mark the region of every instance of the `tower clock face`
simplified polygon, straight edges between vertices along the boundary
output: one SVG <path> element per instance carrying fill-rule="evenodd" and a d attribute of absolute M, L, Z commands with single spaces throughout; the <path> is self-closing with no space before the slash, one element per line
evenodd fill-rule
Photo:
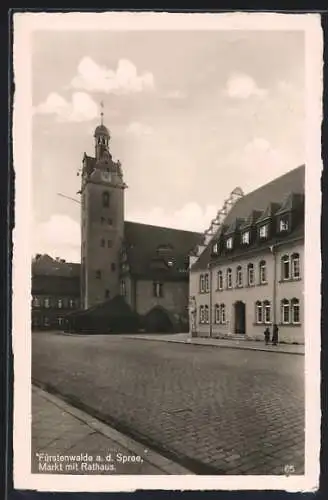
<path fill-rule="evenodd" d="M 111 180 L 111 173 L 109 172 L 102 172 L 101 175 L 102 180 L 105 182 L 110 182 Z"/>

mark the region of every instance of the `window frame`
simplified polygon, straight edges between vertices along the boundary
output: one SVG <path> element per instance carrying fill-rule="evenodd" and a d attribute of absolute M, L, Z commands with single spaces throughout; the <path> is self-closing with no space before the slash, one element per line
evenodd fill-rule
<path fill-rule="evenodd" d="M 223 274 L 222 270 L 219 270 L 217 273 L 217 286 L 219 291 L 222 291 L 224 286 L 223 279 Z"/>
<path fill-rule="evenodd" d="M 266 284 L 268 283 L 267 272 L 267 265 L 265 260 L 261 260 L 259 264 L 259 283 L 262 284 Z M 263 273 L 264 275 L 264 280 L 263 277 Z"/>
<path fill-rule="evenodd" d="M 291 279 L 291 260 L 289 255 L 285 254 L 281 257 L 281 277 L 282 281 L 287 281 Z M 286 271 L 286 266 L 288 270 L 288 276 L 286 276 L 285 269 Z"/>
<path fill-rule="evenodd" d="M 254 265 L 253 263 L 249 263 L 247 266 L 247 282 L 248 286 L 254 286 L 255 284 L 255 272 Z M 252 276 L 252 281 L 250 278 L 251 274 Z"/>
<path fill-rule="evenodd" d="M 232 273 L 232 268 L 227 268 L 227 289 L 231 289 L 233 288 Z"/>
<path fill-rule="evenodd" d="M 250 232 L 248 229 L 247 231 L 243 231 L 241 237 L 241 241 L 243 245 L 249 245 L 250 243 Z M 245 237 L 247 236 L 247 238 L 243 238 Z"/>
<path fill-rule="evenodd" d="M 263 324 L 263 306 L 262 302 L 258 300 L 258 301 L 255 302 L 255 314 L 256 324 Z"/>
<path fill-rule="evenodd" d="M 282 299 L 281 302 L 281 322 L 283 325 L 287 325 L 290 324 L 291 320 L 291 314 L 290 301 L 286 299 Z M 288 311 L 288 319 L 286 322 L 285 317 L 285 311 Z"/>
<path fill-rule="evenodd" d="M 269 224 L 267 223 L 259 226 L 259 237 L 262 241 L 263 240 L 268 238 L 269 230 Z M 264 230 L 264 234 L 262 234 L 262 230 Z"/>
<path fill-rule="evenodd" d="M 238 288 L 242 288 L 243 286 L 243 270 L 241 265 L 238 265 L 236 269 L 236 287 Z"/>
<path fill-rule="evenodd" d="M 298 280 L 301 276 L 300 267 L 300 254 L 298 253 L 293 253 L 291 257 L 291 275 L 292 279 Z M 298 272 L 299 273 L 295 274 L 295 264 L 297 264 L 297 268 Z"/>

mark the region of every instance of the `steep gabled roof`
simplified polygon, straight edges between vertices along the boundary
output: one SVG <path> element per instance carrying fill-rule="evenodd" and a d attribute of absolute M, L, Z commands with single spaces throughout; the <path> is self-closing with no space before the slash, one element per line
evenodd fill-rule
<path fill-rule="evenodd" d="M 292 192 L 300 194 L 304 194 L 305 182 L 305 164 L 277 178 L 255 190 L 244 196 L 239 199 L 228 214 L 224 222 L 225 225 L 231 225 L 236 218 L 248 218 L 254 209 L 263 212 L 267 209 L 269 203 L 275 203 L 282 204 L 287 194 Z M 211 260 L 211 246 L 213 245 L 209 244 L 192 267 L 192 270 L 205 269 Z M 217 239 L 221 232 L 220 228 L 215 236 Z"/>
<path fill-rule="evenodd" d="M 162 269 L 163 274 L 163 278 L 182 276 L 180 271 L 185 268 L 188 263 L 188 256 L 190 252 L 202 239 L 202 234 L 194 232 L 170 228 L 156 226 L 126 221 L 124 227 L 124 237 L 128 263 L 132 274 L 142 276 L 148 276 L 154 273 L 154 263 L 162 260 L 165 265 Z M 167 248 L 170 250 L 166 256 L 162 251 L 158 251 L 162 248 Z M 169 265 L 169 260 L 172 260 L 172 265 Z"/>

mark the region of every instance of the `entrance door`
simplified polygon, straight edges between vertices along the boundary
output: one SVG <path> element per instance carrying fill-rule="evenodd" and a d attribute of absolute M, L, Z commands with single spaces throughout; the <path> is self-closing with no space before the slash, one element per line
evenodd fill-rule
<path fill-rule="evenodd" d="M 235 303 L 235 333 L 238 334 L 245 334 L 246 332 L 246 304 L 243 302 L 239 301 Z"/>

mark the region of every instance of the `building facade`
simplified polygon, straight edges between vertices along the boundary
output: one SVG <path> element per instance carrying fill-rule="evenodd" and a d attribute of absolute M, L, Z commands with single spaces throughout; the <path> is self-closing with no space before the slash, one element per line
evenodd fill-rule
<path fill-rule="evenodd" d="M 196 326 L 197 336 L 227 337 L 236 336 L 264 340 L 264 329 L 268 326 L 271 331 L 274 324 L 278 324 L 280 341 L 300 343 L 304 343 L 304 294 L 304 181 L 305 167 L 302 166 L 280 177 L 245 196 L 241 194 L 231 203 L 230 210 L 225 210 L 222 220 L 213 221 L 214 230 L 212 236 L 196 250 L 196 254 L 192 259 L 190 275 L 190 295 L 195 298 L 197 315 Z"/>
<path fill-rule="evenodd" d="M 95 156 L 91 157 L 84 153 L 82 167 L 81 200 L 81 303 L 83 309 L 88 309 L 120 295 L 124 296 L 126 301 L 134 311 L 143 316 L 154 310 L 164 311 L 175 321 L 188 325 L 189 253 L 200 240 L 202 235 L 197 233 L 125 221 L 124 208 L 125 185 L 121 163 L 113 161 L 109 146 L 110 140 L 110 133 L 101 120 L 101 124 L 96 129 L 94 134 L 95 146 Z"/>
<path fill-rule="evenodd" d="M 62 329 L 64 325 L 64 317 L 70 312 L 79 309 L 80 305 L 80 265 L 76 264 L 68 263 L 61 259 L 53 259 L 47 255 L 37 255 L 32 262 L 32 301 L 31 305 L 32 323 L 32 330 Z"/>

